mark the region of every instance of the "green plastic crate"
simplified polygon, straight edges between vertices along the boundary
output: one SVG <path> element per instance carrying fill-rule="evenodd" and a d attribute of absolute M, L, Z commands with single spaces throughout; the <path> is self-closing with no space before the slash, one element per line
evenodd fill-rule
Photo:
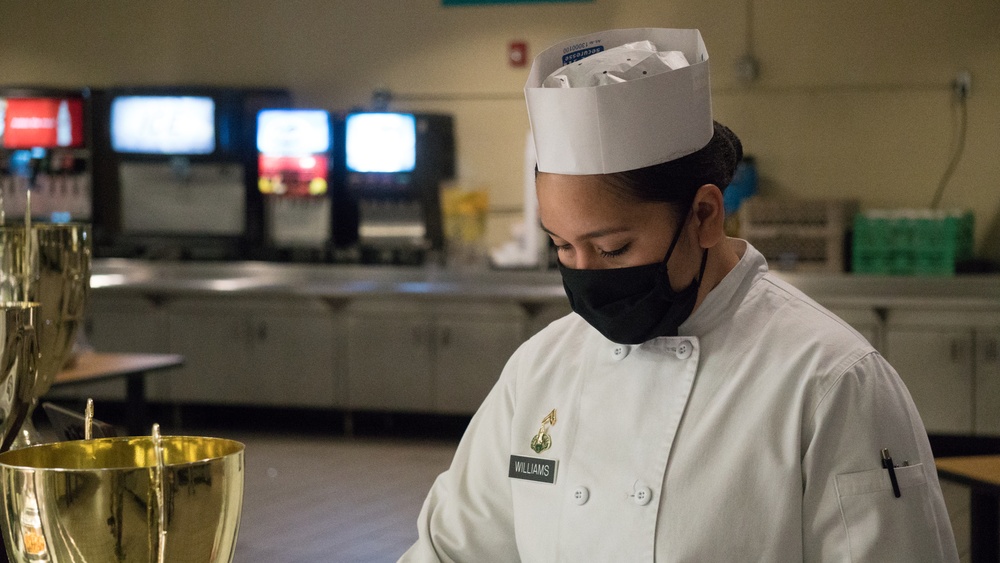
<path fill-rule="evenodd" d="M 956 263 L 972 257 L 974 218 L 972 211 L 893 210 L 889 211 L 877 210 L 860 213 L 855 216 L 852 250 L 852 268 L 855 273 L 886 275 L 954 275 Z"/>

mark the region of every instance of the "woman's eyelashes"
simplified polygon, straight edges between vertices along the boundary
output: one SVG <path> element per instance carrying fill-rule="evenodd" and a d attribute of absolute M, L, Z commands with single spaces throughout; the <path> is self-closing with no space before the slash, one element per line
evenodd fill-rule
<path fill-rule="evenodd" d="M 603 258 L 613 258 L 621 256 L 627 252 L 631 244 L 626 244 L 616 249 L 610 250 L 606 250 L 599 248 L 595 248 L 599 256 Z M 556 244 L 554 241 L 554 245 L 558 252 L 568 252 L 574 249 L 570 243 Z"/>
<path fill-rule="evenodd" d="M 604 258 L 611 258 L 618 257 L 626 253 L 629 248 L 630 244 L 626 244 L 616 249 L 607 251 L 599 249 L 600 255 Z"/>

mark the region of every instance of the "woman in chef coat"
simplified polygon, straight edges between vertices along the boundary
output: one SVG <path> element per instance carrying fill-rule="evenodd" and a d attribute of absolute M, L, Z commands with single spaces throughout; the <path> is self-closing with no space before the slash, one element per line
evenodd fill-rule
<path fill-rule="evenodd" d="M 900 378 L 861 335 L 800 292 L 769 274 L 763 256 L 749 244 L 723 235 L 723 193 L 743 152 L 737 136 L 712 120 L 707 53 L 698 30 L 637 29 L 608 31 L 570 40 L 544 51 L 535 61 L 525 90 L 537 155 L 536 185 L 541 223 L 556 245 L 564 284 L 574 312 L 547 327 L 519 348 L 470 424 L 450 467 L 434 484 L 419 516 L 419 538 L 401 561 L 659 561 L 958 561 L 925 429 Z"/>

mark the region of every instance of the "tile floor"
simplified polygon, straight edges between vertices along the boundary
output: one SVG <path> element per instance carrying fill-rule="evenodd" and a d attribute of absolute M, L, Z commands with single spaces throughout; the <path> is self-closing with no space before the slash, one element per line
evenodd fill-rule
<path fill-rule="evenodd" d="M 227 436 L 246 443 L 246 475 L 243 514 L 235 559 L 237 563 L 335 562 L 370 563 L 395 561 L 417 537 L 416 521 L 422 502 L 435 477 L 448 466 L 456 446 L 454 441 L 426 441 L 362 438 L 353 439 L 279 435 L 237 435 Z"/>

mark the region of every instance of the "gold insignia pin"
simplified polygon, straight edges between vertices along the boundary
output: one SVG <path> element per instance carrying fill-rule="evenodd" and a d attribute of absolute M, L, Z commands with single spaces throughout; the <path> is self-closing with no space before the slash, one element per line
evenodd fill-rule
<path fill-rule="evenodd" d="M 548 428 L 556 423 L 556 409 L 553 409 L 547 416 L 543 418 L 538 432 L 532 439 L 530 445 L 533 451 L 540 453 L 550 448 L 551 446 L 551 438 L 547 433 Z"/>

